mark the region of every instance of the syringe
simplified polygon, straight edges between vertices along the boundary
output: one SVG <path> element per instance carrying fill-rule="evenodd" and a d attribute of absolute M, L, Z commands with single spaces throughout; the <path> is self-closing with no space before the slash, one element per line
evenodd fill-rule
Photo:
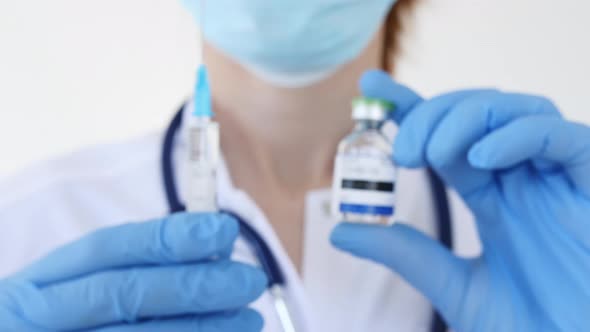
<path fill-rule="evenodd" d="M 216 178 L 216 173 L 219 160 L 220 151 L 219 140 L 219 125 L 211 119 L 213 115 L 212 110 L 210 89 L 207 71 L 204 65 L 201 65 L 198 70 L 197 80 L 194 93 L 194 110 L 189 119 L 189 145 L 188 162 L 189 168 L 188 185 L 187 210 L 191 212 L 214 212 L 218 211 L 217 201 Z"/>

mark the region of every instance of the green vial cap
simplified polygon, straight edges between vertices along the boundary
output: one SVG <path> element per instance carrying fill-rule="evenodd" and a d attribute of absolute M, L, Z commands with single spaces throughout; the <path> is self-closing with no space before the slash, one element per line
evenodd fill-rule
<path fill-rule="evenodd" d="M 353 111 L 352 115 L 354 120 L 363 120 L 384 121 L 391 116 L 391 114 L 395 109 L 395 104 L 381 99 L 376 98 L 362 97 L 356 97 L 352 103 L 353 107 Z"/>

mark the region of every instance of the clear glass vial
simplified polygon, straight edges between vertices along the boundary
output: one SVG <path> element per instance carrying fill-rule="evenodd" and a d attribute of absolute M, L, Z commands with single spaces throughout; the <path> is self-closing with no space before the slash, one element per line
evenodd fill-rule
<path fill-rule="evenodd" d="M 395 210 L 395 198 L 396 176 L 397 171 L 392 159 L 393 151 L 391 143 L 381 130 L 382 125 L 389 118 L 388 114 L 393 111 L 394 105 L 384 101 L 370 98 L 361 97 L 354 100 L 352 116 L 356 123 L 355 130 L 340 142 L 335 160 L 332 200 L 332 212 L 335 217 L 346 222 L 378 224 L 388 225 L 392 223 Z"/>

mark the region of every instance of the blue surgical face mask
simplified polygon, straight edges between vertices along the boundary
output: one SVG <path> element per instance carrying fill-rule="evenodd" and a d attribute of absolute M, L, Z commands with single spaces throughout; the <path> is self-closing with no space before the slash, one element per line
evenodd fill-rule
<path fill-rule="evenodd" d="M 217 49 L 261 78 L 276 85 L 296 87 L 310 85 L 328 77 L 344 65 L 352 61 L 361 54 L 379 29 L 395 0 L 205 0 L 181 0 L 192 13 L 201 27 L 205 39 Z M 199 13 L 203 5 L 204 13 Z"/>

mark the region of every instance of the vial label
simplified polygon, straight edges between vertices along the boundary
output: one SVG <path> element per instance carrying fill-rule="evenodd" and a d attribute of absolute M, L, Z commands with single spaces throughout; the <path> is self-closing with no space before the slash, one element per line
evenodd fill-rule
<path fill-rule="evenodd" d="M 336 157 L 334 174 L 332 212 L 335 217 L 340 218 L 347 214 L 370 215 L 388 217 L 393 215 L 395 211 L 395 194 L 396 172 L 395 165 L 387 158 L 381 158 L 373 156 L 341 155 Z"/>

